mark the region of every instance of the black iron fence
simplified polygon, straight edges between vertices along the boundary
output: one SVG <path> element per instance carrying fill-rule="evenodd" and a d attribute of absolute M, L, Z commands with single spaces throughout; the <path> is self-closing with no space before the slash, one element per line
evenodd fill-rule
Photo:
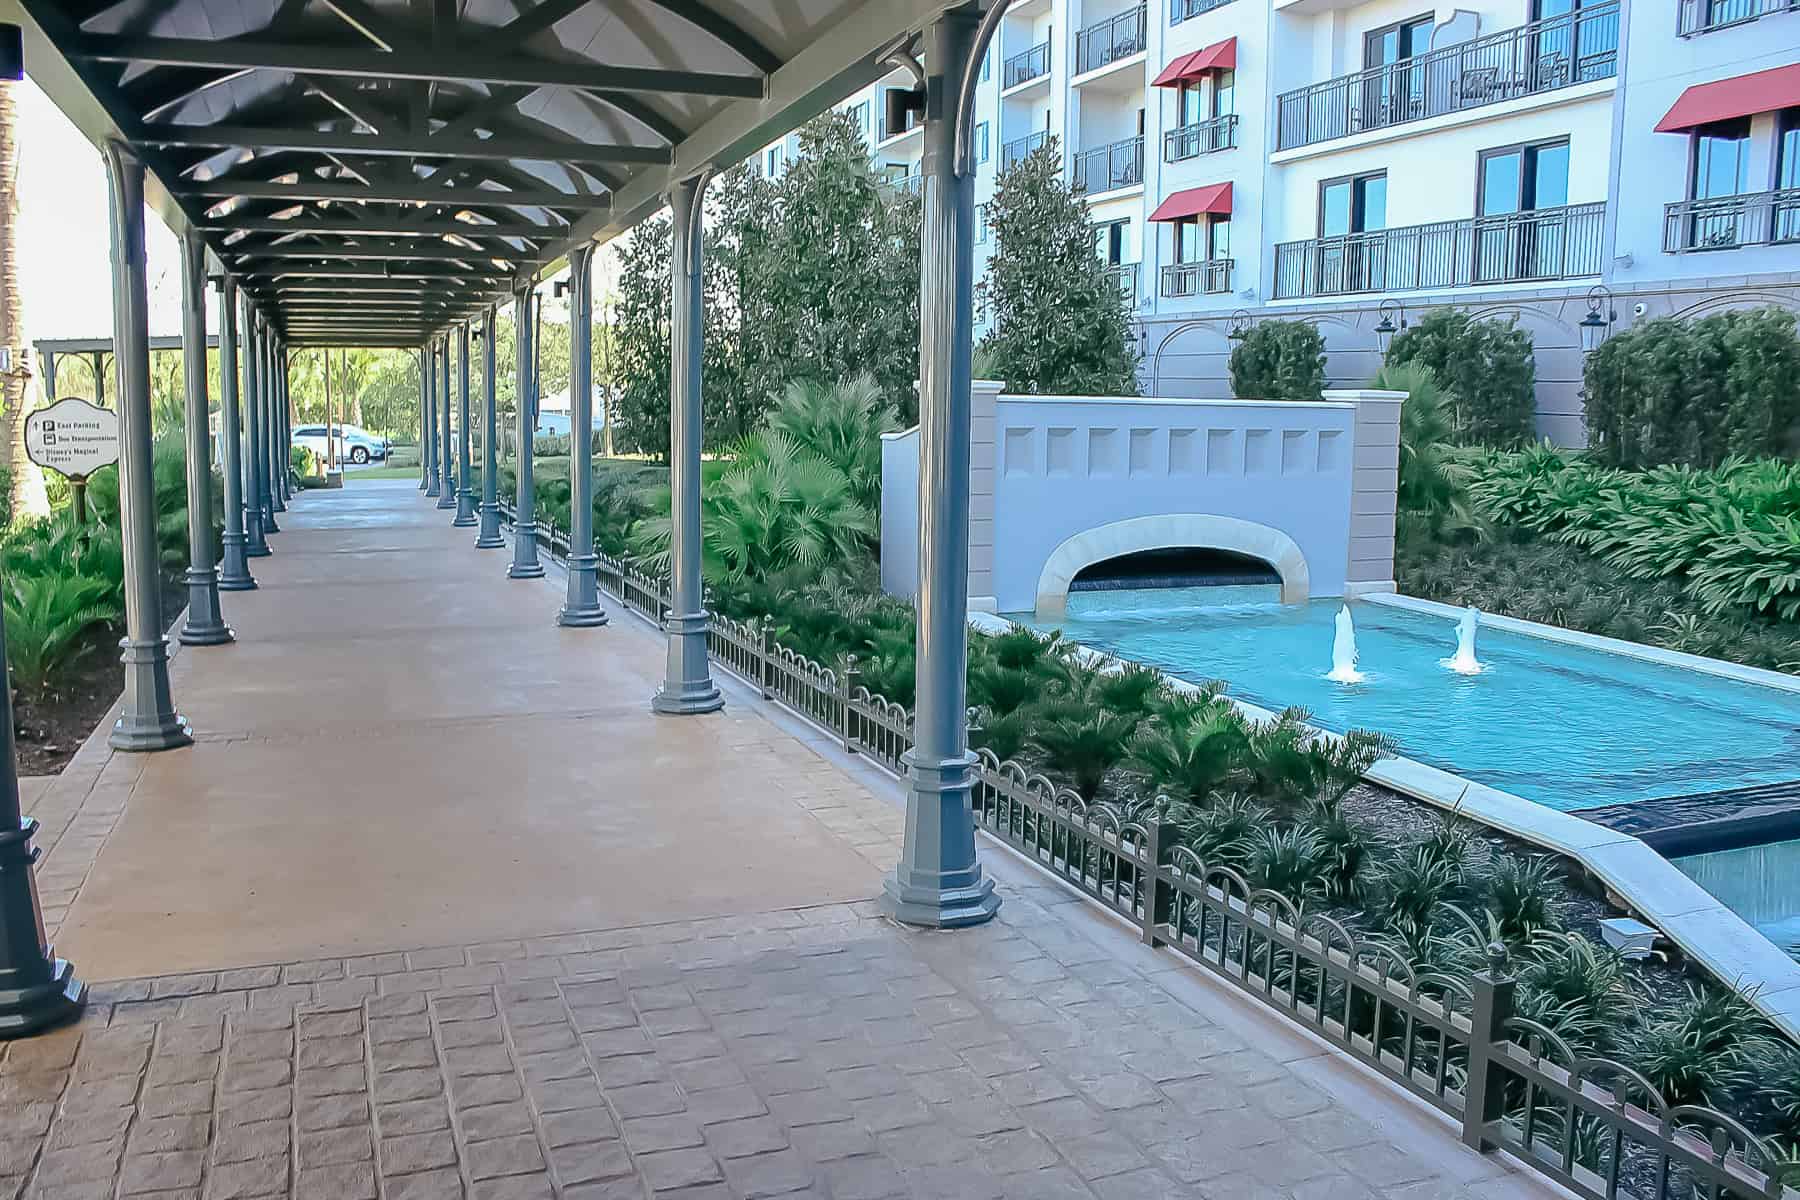
<path fill-rule="evenodd" d="M 1002 65 L 1002 89 L 1008 89 L 1048 74 L 1050 61 L 1050 42 L 1046 40 L 1006 59 Z"/>
<path fill-rule="evenodd" d="M 1678 19 L 1678 34 L 1686 37 L 1753 21 L 1765 16 L 1800 11 L 1800 0 L 1680 0 Z"/>
<path fill-rule="evenodd" d="M 1450 46 L 1285 93 L 1278 98 L 1278 149 L 1288 149 L 1545 92 L 1616 75 L 1620 6 L 1613 0 Z"/>
<path fill-rule="evenodd" d="M 1783 189 L 1765 192 L 1677 202 L 1665 206 L 1664 251 L 1671 253 L 1724 249 L 1800 241 L 1800 189 Z"/>
<path fill-rule="evenodd" d="M 1170 24 L 1175 25 L 1204 13 L 1223 6 L 1231 0 L 1170 0 Z"/>
<path fill-rule="evenodd" d="M 1073 160 L 1073 188 L 1080 194 L 1105 192 L 1138 184 L 1143 181 L 1143 137 L 1139 135 L 1076 153 Z"/>
<path fill-rule="evenodd" d="M 1076 42 L 1076 74 L 1084 74 L 1144 51 L 1147 45 L 1147 6 L 1141 4 L 1136 8 L 1078 31 Z"/>
<path fill-rule="evenodd" d="M 1040 130 L 1025 136 L 1009 141 L 1003 145 L 1001 155 L 1001 170 L 1007 169 L 1045 145 L 1052 135 L 1048 130 Z"/>
<path fill-rule="evenodd" d="M 1236 147 L 1237 143 L 1238 118 L 1236 114 L 1225 115 L 1177 127 L 1164 133 L 1164 161 L 1173 162 Z"/>
<path fill-rule="evenodd" d="M 1161 269 L 1161 294 L 1165 297 L 1185 297 L 1203 294 L 1222 294 L 1230 291 L 1234 259 L 1225 258 L 1189 263 L 1167 264 Z"/>
<path fill-rule="evenodd" d="M 1275 247 L 1274 287 L 1277 299 L 1572 278 L 1598 274 L 1602 264 L 1604 202 L 1590 203 L 1281 243 Z"/>
<path fill-rule="evenodd" d="M 1104 272 L 1129 302 L 1135 302 L 1138 294 L 1140 273 L 1140 263 L 1119 263 L 1108 265 Z"/>
<path fill-rule="evenodd" d="M 1473 973 L 1416 971 L 1400 949 L 1256 886 L 1231 867 L 1209 864 L 1179 841 L 1152 804 L 1133 811 L 1081 797 L 1021 765 L 981 750 L 970 801 L 978 827 L 1138 930 L 1145 945 L 1162 946 L 1305 1028 L 1458 1123 L 1464 1143 L 1480 1150 L 1501 1149 L 1588 1200 L 1800 1200 L 1781 1176 L 1800 1168 L 1726 1114 L 1701 1106 L 1666 1104 L 1649 1081 L 1621 1062 L 1579 1055 L 1548 1028 L 1514 1012 L 1515 987 L 1503 949 L 1493 946 L 1487 968 Z M 709 628 L 709 656 L 760 693 L 831 733 L 844 748 L 901 775 L 911 742 L 912 714 L 864 686 L 853 658 L 834 671 L 779 644 L 768 621 L 748 625 L 715 614 Z M 669 609 L 666 583 L 601 555 L 599 581 L 627 608 L 661 625 Z M 566 552 L 566 539 L 540 523 L 540 542 Z M 1466 913 L 1446 905 L 1477 939 L 1487 935 Z"/>

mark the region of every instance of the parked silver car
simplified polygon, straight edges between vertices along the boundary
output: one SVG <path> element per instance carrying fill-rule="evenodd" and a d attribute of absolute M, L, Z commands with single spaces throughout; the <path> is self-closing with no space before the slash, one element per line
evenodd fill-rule
<path fill-rule="evenodd" d="M 340 460 L 359 465 L 386 460 L 390 445 L 386 439 L 371 434 L 356 425 L 342 424 L 333 426 L 333 432 L 337 441 Z M 309 448 L 323 461 L 328 461 L 327 427 L 321 423 L 299 427 L 294 432 L 294 441 Z"/>

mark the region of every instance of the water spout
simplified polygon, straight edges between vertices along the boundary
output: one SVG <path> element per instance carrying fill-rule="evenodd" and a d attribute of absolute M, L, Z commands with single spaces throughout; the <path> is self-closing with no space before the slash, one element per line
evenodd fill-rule
<path fill-rule="evenodd" d="M 1478 660 L 1476 654 L 1476 643 L 1479 618 L 1479 610 L 1471 605 L 1463 613 L 1457 624 L 1457 650 L 1451 658 L 1440 660 L 1441 664 L 1451 670 L 1464 675 L 1477 675 L 1485 669 L 1485 665 Z"/>
<path fill-rule="evenodd" d="M 1348 684 L 1358 683 L 1365 679 L 1365 675 L 1356 669 L 1358 655 L 1353 621 L 1348 606 L 1343 606 L 1335 619 L 1335 632 L 1332 651 L 1332 668 L 1327 677 L 1336 682 Z"/>

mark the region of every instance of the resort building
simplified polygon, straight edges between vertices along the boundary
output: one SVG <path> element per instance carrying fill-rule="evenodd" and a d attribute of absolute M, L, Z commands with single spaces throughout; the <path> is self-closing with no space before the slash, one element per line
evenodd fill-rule
<path fill-rule="evenodd" d="M 1769 303 L 1795 306 L 1800 211 L 1800 16 L 1786 0 L 1666 0 L 1623 7 L 1619 0 L 1485 0 L 1434 10 L 1401 0 L 1031 0 L 1011 7 L 983 72 L 974 139 L 980 205 L 1003 166 L 1054 136 L 1093 212 L 1097 250 L 1135 303 L 1147 393 L 1176 396 L 1222 395 L 1233 329 L 1266 316 L 1315 320 L 1326 338 L 1334 383 L 1362 385 L 1379 367 L 1382 319 L 1396 329 L 1437 304 L 1520 320 L 1538 347 L 1539 431 L 1567 444 L 1584 440 L 1579 393 L 1585 318 L 1590 343 L 1639 319 Z M 862 120 L 877 163 L 901 185 L 917 177 L 921 140 L 912 119 L 887 129 L 886 91 L 912 85 L 901 69 L 838 105 Z M 756 168 L 778 174 L 797 149 L 793 138 L 762 151 Z M 979 233 L 978 269 L 994 246 Z"/>

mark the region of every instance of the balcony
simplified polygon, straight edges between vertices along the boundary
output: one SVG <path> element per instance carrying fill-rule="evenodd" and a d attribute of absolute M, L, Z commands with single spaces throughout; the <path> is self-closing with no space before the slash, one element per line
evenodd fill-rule
<path fill-rule="evenodd" d="M 1143 52 L 1147 45 L 1147 7 L 1141 4 L 1136 8 L 1083 29 L 1078 33 L 1076 41 L 1075 72 L 1080 75 L 1098 70 L 1113 63 Z"/>
<path fill-rule="evenodd" d="M 1122 297 L 1134 306 L 1137 299 L 1140 263 L 1120 263 L 1106 265 L 1105 274 L 1117 287 Z"/>
<path fill-rule="evenodd" d="M 1007 169 L 1047 144 L 1051 136 L 1048 130 L 1042 130 L 1007 142 L 1002 146 L 1000 164 L 1001 171 Z"/>
<path fill-rule="evenodd" d="M 1006 59 L 1002 65 L 1002 91 L 1007 90 L 1046 76 L 1049 72 L 1050 58 L 1050 42 L 1046 40 Z"/>
<path fill-rule="evenodd" d="M 1170 26 L 1176 25 L 1229 3 L 1231 0 L 1170 0 Z"/>
<path fill-rule="evenodd" d="M 1275 300 L 1387 291 L 1404 291 L 1596 276 L 1601 271 L 1605 204 L 1598 202 L 1282 243 L 1275 247 Z"/>
<path fill-rule="evenodd" d="M 1800 0 L 1680 0 L 1678 19 L 1678 34 L 1684 38 L 1752 22 L 1765 16 L 1800 11 Z"/>
<path fill-rule="evenodd" d="M 1161 271 L 1161 295 L 1168 298 L 1190 297 L 1203 294 L 1222 294 L 1230 292 L 1234 259 L 1224 258 L 1191 263 L 1166 264 Z"/>
<path fill-rule="evenodd" d="M 1142 184 L 1144 138 L 1140 135 L 1076 153 L 1073 163 L 1073 185 L 1076 192 L 1084 195 L 1102 193 Z"/>
<path fill-rule="evenodd" d="M 1668 253 L 1725 250 L 1751 246 L 1781 244 L 1800 241 L 1800 189 L 1781 190 L 1678 202 L 1665 206 L 1664 252 Z"/>
<path fill-rule="evenodd" d="M 1166 162 L 1174 162 L 1233 148 L 1237 145 L 1237 130 L 1238 118 L 1236 114 L 1225 115 L 1168 130 L 1164 135 L 1164 157 Z"/>
<path fill-rule="evenodd" d="M 1620 7 L 1615 0 L 1472 40 L 1286 93 L 1278 97 L 1278 149 L 1289 149 L 1540 94 L 1616 75 Z"/>
<path fill-rule="evenodd" d="M 921 196 L 923 189 L 923 173 L 914 173 L 903 175 L 891 175 L 880 181 L 879 186 L 887 192 L 889 199 L 896 199 L 902 194 L 916 197 Z"/>

